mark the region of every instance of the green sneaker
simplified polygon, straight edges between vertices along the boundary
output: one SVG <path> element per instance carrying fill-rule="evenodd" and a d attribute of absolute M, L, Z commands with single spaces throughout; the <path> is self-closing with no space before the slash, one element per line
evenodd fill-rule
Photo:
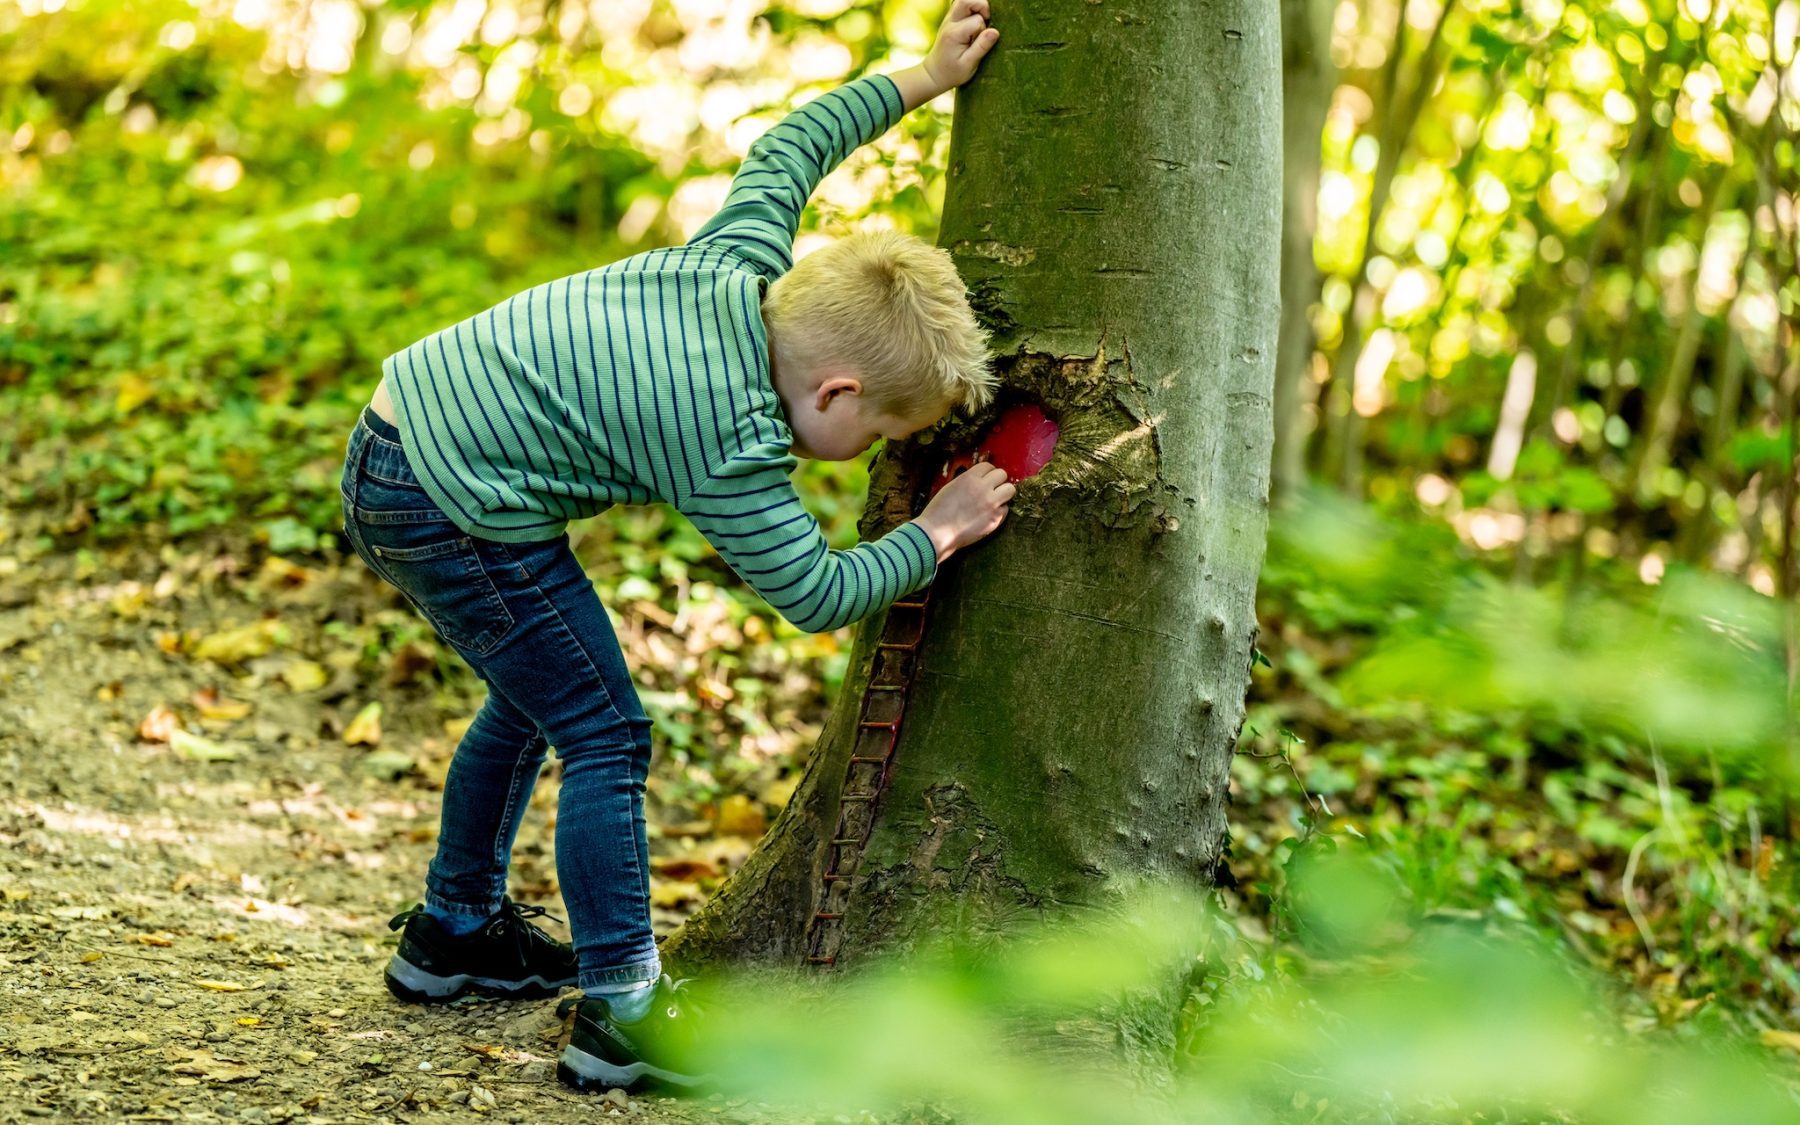
<path fill-rule="evenodd" d="M 605 996 L 573 997 L 559 1003 L 557 1013 L 566 1016 L 571 1008 L 577 1013 L 571 1038 L 560 1054 L 556 1075 L 563 1083 L 581 1091 L 601 1091 L 618 1086 L 630 1093 L 650 1085 L 682 1094 L 710 1090 L 715 1076 L 704 1069 L 699 1050 L 701 1013 L 685 980 L 673 981 L 665 972 L 656 986 L 649 1012 L 641 1019 L 629 1023 L 615 1022 Z"/>

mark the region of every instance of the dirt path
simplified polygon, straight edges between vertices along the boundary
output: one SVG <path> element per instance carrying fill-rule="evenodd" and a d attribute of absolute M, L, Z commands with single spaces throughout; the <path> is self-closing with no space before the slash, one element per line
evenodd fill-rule
<path fill-rule="evenodd" d="M 659 1122 L 781 1121 L 742 1101 L 581 1096 L 559 1085 L 552 1072 L 564 1027 L 551 1002 L 473 1002 L 437 1009 L 401 1005 L 386 992 L 379 973 L 395 939 L 385 923 L 417 895 L 437 828 L 438 788 L 457 730 L 480 696 L 473 677 L 440 677 L 423 626 L 358 567 L 239 569 L 227 551 L 22 558 L 0 539 L 0 960 L 0 1121 L 32 1118 L 188 1121 L 396 1121 L 479 1115 L 515 1122 L 585 1121 L 600 1112 Z M 559 914 L 550 825 L 557 785 L 547 770 L 515 849 L 514 895 Z M 370 701 L 384 702 L 385 737 L 377 745 L 346 743 L 345 730 Z M 704 841 L 693 861 L 723 871 L 750 846 L 747 839 Z M 682 883 L 659 880 L 658 932 L 678 925 Z M 663 837 L 652 845 L 662 855 L 697 842 Z"/>

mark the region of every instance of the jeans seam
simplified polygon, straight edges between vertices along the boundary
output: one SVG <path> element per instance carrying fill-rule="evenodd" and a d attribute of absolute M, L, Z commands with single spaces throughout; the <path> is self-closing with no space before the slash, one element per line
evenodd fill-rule
<path fill-rule="evenodd" d="M 567 623 L 555 601 L 537 582 L 529 583 L 534 592 L 541 596 L 555 618 L 558 626 L 581 653 L 596 683 L 606 692 L 605 679 L 582 643 L 579 636 Z M 647 871 L 639 870 L 637 879 L 640 898 L 647 911 L 650 899 L 650 888 Z M 607 691 L 609 708 L 630 735 L 632 725 L 620 711 L 611 691 Z M 631 861 L 634 866 L 641 867 L 634 840 L 631 852 Z M 565 752 L 562 747 L 558 747 L 559 756 Z M 635 738 L 631 750 L 636 751 Z"/>
<path fill-rule="evenodd" d="M 500 842 L 511 834 L 507 831 L 521 810 L 517 806 L 523 775 L 521 768 L 542 731 L 534 729 L 527 738 L 512 766 L 510 773 L 510 783 L 503 814 L 497 826 L 496 836 L 489 848 L 493 861 L 500 867 L 503 884 L 510 864 L 510 847 L 506 855 L 500 854 Z M 534 766 L 533 778 L 538 770 Z"/>

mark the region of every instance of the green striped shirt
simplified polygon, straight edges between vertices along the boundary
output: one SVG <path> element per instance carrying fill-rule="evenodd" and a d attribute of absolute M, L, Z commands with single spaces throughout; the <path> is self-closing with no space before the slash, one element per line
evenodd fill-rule
<path fill-rule="evenodd" d="M 424 487 L 460 528 L 477 537 L 512 542 L 555 539 L 570 520 L 591 516 L 615 504 L 666 502 L 690 519 L 735 572 L 796 627 L 822 633 L 856 621 L 930 582 L 937 569 L 933 545 L 916 521 L 847 551 L 832 551 L 793 488 L 792 433 L 771 380 L 760 300 L 769 283 L 792 266 L 792 244 L 802 210 L 819 181 L 855 149 L 886 132 L 905 112 L 899 91 L 885 75 L 856 80 L 812 100 L 757 139 L 735 177 L 723 207 L 685 246 L 653 250 L 526 290 L 387 358 L 384 370 L 408 458 Z"/>

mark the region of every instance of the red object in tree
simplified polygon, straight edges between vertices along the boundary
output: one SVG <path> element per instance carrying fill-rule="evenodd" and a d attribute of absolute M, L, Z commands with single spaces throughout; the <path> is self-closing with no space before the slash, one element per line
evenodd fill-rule
<path fill-rule="evenodd" d="M 930 495 L 934 496 L 946 484 L 975 463 L 978 457 L 1002 468 L 1010 482 L 1036 475 L 1049 462 L 1060 431 L 1058 425 L 1035 404 L 1018 404 L 1005 411 L 974 450 L 958 453 L 950 457 L 931 486 Z"/>

